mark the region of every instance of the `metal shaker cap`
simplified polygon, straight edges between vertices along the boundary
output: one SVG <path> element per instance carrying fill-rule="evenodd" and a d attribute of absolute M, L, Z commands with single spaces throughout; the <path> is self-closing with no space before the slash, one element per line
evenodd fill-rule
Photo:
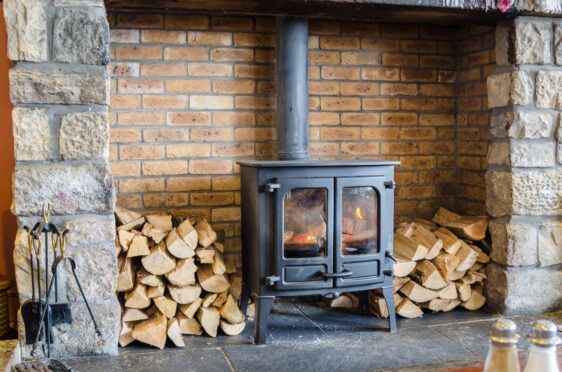
<path fill-rule="evenodd" d="M 490 335 L 490 339 L 493 343 L 506 344 L 515 344 L 519 340 L 519 336 L 517 333 L 517 328 L 516 324 L 512 321 L 508 319 L 500 318 L 493 324 Z"/>
<path fill-rule="evenodd" d="M 530 338 L 531 343 L 538 346 L 545 346 L 545 347 L 557 345 L 561 342 L 560 338 L 557 334 L 557 329 L 556 325 L 552 322 L 547 320 L 537 320 L 533 325 L 531 333 Z"/>

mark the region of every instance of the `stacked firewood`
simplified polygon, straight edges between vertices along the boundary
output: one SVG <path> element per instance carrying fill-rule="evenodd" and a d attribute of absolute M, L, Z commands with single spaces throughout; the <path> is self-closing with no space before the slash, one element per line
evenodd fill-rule
<path fill-rule="evenodd" d="M 394 302 L 397 314 L 409 318 L 421 317 L 424 309 L 436 312 L 441 311 L 446 312 L 460 306 L 468 310 L 476 310 L 482 307 L 486 300 L 482 292 L 483 283 L 485 278 L 485 266 L 489 261 L 489 257 L 479 246 L 486 247 L 485 237 L 487 228 L 487 217 L 460 216 L 441 207 L 431 220 L 416 220 L 406 223 L 401 223 L 395 232 L 394 245 L 394 254 L 397 261 L 394 265 Z M 378 291 L 371 291 L 369 295 L 369 308 L 372 313 L 381 317 L 388 317 L 388 310 L 384 299 Z"/>
<path fill-rule="evenodd" d="M 223 259 L 224 246 L 217 241 L 217 234 L 206 220 L 190 221 L 164 214 L 141 215 L 132 211 L 117 209 L 116 214 L 118 224 L 117 231 L 118 271 L 117 288 L 122 304 L 122 326 L 119 343 L 124 347 L 135 340 L 163 349 L 168 338 L 178 347 L 184 347 L 182 335 L 200 335 L 204 332 L 215 338 L 219 327 L 227 335 L 241 334 L 245 326 L 244 317 L 237 304 L 241 294 L 242 284 L 233 261 Z"/>

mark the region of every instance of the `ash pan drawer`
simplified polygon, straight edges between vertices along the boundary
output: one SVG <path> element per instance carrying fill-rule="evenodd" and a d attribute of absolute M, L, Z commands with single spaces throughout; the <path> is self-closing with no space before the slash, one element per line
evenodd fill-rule
<path fill-rule="evenodd" d="M 304 282 L 321 281 L 325 280 L 317 273 L 319 272 L 326 272 L 327 270 L 326 265 L 311 265 L 309 266 L 285 266 L 284 271 L 284 282 Z"/>
<path fill-rule="evenodd" d="M 352 271 L 353 275 L 349 277 L 343 280 L 348 280 L 357 278 L 376 277 L 380 276 L 380 268 L 379 261 L 367 261 L 363 262 L 345 263 L 343 268 Z"/>

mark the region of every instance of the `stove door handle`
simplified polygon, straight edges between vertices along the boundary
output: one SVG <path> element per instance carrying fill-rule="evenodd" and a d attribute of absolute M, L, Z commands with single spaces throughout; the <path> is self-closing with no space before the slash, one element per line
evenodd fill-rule
<path fill-rule="evenodd" d="M 349 277 L 353 275 L 353 273 L 352 271 L 348 269 L 344 269 L 342 272 L 336 273 L 328 273 L 320 271 L 317 273 L 325 279 L 340 278 L 344 278 Z"/>

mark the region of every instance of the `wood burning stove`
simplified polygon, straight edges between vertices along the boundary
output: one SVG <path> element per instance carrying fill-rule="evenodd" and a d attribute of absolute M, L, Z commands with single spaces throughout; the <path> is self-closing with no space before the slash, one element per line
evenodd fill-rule
<path fill-rule="evenodd" d="M 242 187 L 243 294 L 241 308 L 245 311 L 250 294 L 256 301 L 255 342 L 259 344 L 266 341 L 267 318 L 275 297 L 283 296 L 326 295 L 344 292 L 381 289 L 389 308 L 391 332 L 396 329 L 392 290 L 394 171 L 395 162 L 357 161 L 252 161 L 240 162 Z"/>

